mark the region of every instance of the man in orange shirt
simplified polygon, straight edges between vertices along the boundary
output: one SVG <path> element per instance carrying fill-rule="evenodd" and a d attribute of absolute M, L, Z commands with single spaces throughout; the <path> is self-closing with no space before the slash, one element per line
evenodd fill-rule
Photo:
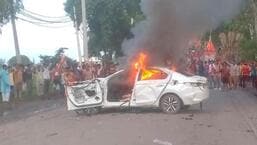
<path fill-rule="evenodd" d="M 250 71 L 250 70 L 249 66 L 245 63 L 242 67 L 241 72 L 242 70 L 242 87 L 245 88 L 246 87 L 246 83 L 249 77 Z"/>
<path fill-rule="evenodd" d="M 23 79 L 23 69 L 21 65 L 16 65 L 16 67 L 13 73 L 13 79 L 14 87 L 15 105 L 17 102 L 17 100 L 21 100 L 22 96 Z"/>

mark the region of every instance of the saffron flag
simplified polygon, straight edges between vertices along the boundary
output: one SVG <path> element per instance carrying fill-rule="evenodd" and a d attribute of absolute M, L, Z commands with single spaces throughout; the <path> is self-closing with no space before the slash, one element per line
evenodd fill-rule
<path fill-rule="evenodd" d="M 207 44 L 205 52 L 206 55 L 215 55 L 216 51 L 216 49 L 211 39 L 210 39 Z"/>

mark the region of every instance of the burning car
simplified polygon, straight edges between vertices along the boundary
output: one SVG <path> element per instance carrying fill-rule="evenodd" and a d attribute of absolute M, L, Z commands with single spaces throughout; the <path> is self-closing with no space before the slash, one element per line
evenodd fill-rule
<path fill-rule="evenodd" d="M 143 68 L 141 67 L 135 71 L 125 70 L 121 70 L 105 78 L 101 78 L 90 81 L 81 82 L 71 85 L 66 85 L 67 102 L 68 110 L 80 111 L 84 111 L 88 110 L 93 109 L 97 110 L 101 108 L 128 107 L 156 107 L 160 108 L 163 112 L 168 113 L 174 114 L 179 112 L 183 107 L 201 103 L 209 97 L 209 90 L 207 84 L 207 80 L 205 77 L 195 76 L 187 76 L 169 69 L 161 67 L 155 67 Z"/>

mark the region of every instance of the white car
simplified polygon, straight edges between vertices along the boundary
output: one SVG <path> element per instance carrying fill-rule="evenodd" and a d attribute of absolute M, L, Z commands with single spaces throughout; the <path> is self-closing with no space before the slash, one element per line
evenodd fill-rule
<path fill-rule="evenodd" d="M 115 73 L 105 78 L 102 78 L 91 81 L 81 82 L 71 86 L 66 86 L 67 104 L 69 110 L 73 110 L 77 112 L 82 110 L 83 111 L 91 109 L 107 108 L 120 107 L 159 107 L 163 112 L 168 113 L 176 113 L 180 111 L 184 106 L 189 106 L 194 104 L 198 104 L 205 100 L 209 97 L 209 90 L 207 84 L 207 80 L 205 77 L 195 76 L 187 76 L 174 71 L 170 70 L 166 68 L 156 67 L 151 68 L 137 71 L 133 76 L 130 71 L 122 70 Z"/>

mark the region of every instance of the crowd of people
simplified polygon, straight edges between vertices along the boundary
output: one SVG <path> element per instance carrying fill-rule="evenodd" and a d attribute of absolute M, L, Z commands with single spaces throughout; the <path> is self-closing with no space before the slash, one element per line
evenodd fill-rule
<path fill-rule="evenodd" d="M 65 89 L 64 87 L 65 83 L 82 81 L 91 80 L 95 78 L 104 77 L 116 71 L 116 64 L 110 64 L 109 69 L 104 69 L 103 64 L 97 63 L 87 62 L 89 63 L 83 63 L 82 65 L 78 65 L 78 63 L 71 65 L 63 65 L 57 62 L 56 66 L 52 67 L 49 65 L 17 65 L 13 67 L 9 66 L 5 64 L 0 67 L 0 91 L 2 100 L 0 106 L 0 110 L 15 108 L 23 98 L 28 96 L 41 99 L 50 99 L 53 97 L 61 96 L 65 96 Z"/>
<path fill-rule="evenodd" d="M 192 62 L 188 67 L 187 71 L 193 74 L 198 74 L 196 75 L 204 76 L 208 78 L 210 88 L 215 89 L 237 89 L 235 88 L 240 87 L 244 88 L 251 84 L 252 87 L 257 88 L 257 67 L 256 62 L 249 62 L 235 63 L 231 63 L 224 61 L 220 61 L 211 60 L 207 61 L 192 61 Z"/>
<path fill-rule="evenodd" d="M 87 62 L 80 65 L 77 63 L 71 65 L 67 65 L 61 61 L 54 66 L 48 65 L 29 65 L 25 66 L 21 65 L 17 65 L 13 67 L 6 65 L 2 65 L 0 68 L 0 91 L 2 100 L 2 104 L 0 110 L 3 110 L 3 108 L 11 108 L 17 106 L 24 96 L 31 96 L 36 97 L 42 99 L 50 99 L 55 96 L 65 96 L 65 84 L 69 84 L 74 82 L 78 82 L 90 80 L 97 78 L 105 77 L 116 72 L 116 65 L 112 63 L 107 64 Z M 192 60 L 185 71 L 190 74 L 202 76 L 208 78 L 209 86 L 212 89 L 235 89 L 239 87 L 245 88 L 248 84 L 257 89 L 257 62 L 245 63 L 234 63 L 232 64 L 224 61 L 212 60 L 206 61 L 196 60 Z"/>

